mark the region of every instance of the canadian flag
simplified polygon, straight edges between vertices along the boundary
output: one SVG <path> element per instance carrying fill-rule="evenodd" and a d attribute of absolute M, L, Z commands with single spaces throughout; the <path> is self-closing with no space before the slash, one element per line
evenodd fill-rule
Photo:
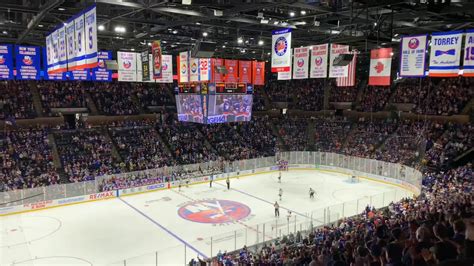
<path fill-rule="evenodd" d="M 392 58 L 391 54 L 392 52 L 392 48 L 382 48 L 380 49 L 371 50 L 371 56 L 369 78 L 369 85 L 386 86 L 390 86 L 391 80 L 391 64 Z"/>

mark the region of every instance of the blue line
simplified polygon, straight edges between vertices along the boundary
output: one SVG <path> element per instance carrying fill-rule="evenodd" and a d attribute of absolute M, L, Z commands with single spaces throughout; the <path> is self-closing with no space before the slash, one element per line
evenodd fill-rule
<path fill-rule="evenodd" d="M 172 236 L 185 245 L 190 248 L 204 258 L 208 258 L 206 255 L 201 252 L 184 240 L 169 230 L 165 227 L 154 220 L 138 209 L 121 198 L 119 197 L 118 199 L 125 203 L 127 205 L 134 210 L 149 220 L 153 223 Z"/>

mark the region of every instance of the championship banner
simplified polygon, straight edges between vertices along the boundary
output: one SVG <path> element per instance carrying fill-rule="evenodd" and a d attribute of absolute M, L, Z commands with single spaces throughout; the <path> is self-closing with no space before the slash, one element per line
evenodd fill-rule
<path fill-rule="evenodd" d="M 140 53 L 141 59 L 142 77 L 142 81 L 150 81 L 150 75 L 149 60 L 149 56 L 148 51 L 144 51 Z M 161 66 L 161 63 L 160 61 L 160 63 Z M 160 70 L 161 73 L 161 69 Z M 161 58 L 160 60 L 161 61 Z"/>
<path fill-rule="evenodd" d="M 76 56 L 74 60 L 76 65 L 71 68 L 68 69 L 70 70 L 81 69 L 86 63 L 85 57 L 86 53 L 85 37 L 84 28 L 84 15 L 80 14 L 82 15 L 80 15 L 74 19 L 75 29 L 75 56 Z"/>
<path fill-rule="evenodd" d="M 158 79 L 162 77 L 162 58 L 161 41 L 157 40 L 152 42 L 152 53 L 153 61 L 152 59 L 153 65 L 152 63 L 153 68 L 151 68 L 154 79 Z"/>
<path fill-rule="evenodd" d="M 224 75 L 217 70 L 223 67 L 224 67 L 224 59 L 214 58 L 212 60 L 211 58 L 212 66 L 211 64 L 212 76 L 212 81 L 215 83 L 220 82 L 224 82 Z"/>
<path fill-rule="evenodd" d="M 271 72 L 286 72 L 290 71 L 291 67 L 291 29 L 285 29 L 281 30 L 276 30 L 272 32 L 272 47 L 271 68 Z"/>
<path fill-rule="evenodd" d="M 328 60 L 329 44 L 324 44 L 320 45 L 313 45 L 312 48 L 311 53 L 310 78 L 326 78 L 327 76 L 327 64 Z"/>
<path fill-rule="evenodd" d="M 67 68 L 71 70 L 72 69 L 76 66 L 76 62 L 75 59 L 76 55 L 75 38 L 75 24 L 73 19 L 72 19 L 67 22 L 65 27 L 66 31 L 67 49 L 66 48 L 67 62 Z"/>
<path fill-rule="evenodd" d="M 48 80 L 63 81 L 67 79 L 66 74 L 68 72 L 56 73 L 48 73 L 48 71 L 44 71 L 44 75 L 43 78 L 44 80 Z M 49 57 L 53 55 L 52 54 L 51 52 L 48 57 L 48 54 L 48 52 L 46 48 L 43 48 L 43 65 L 44 69 L 47 69 L 48 67 L 48 62 L 50 62 L 52 61 Z"/>
<path fill-rule="evenodd" d="M 244 61 L 240 60 L 239 63 L 239 82 L 250 84 L 248 83 L 252 83 L 252 66 L 251 61 Z"/>
<path fill-rule="evenodd" d="M 200 73 L 199 72 L 199 59 L 197 58 L 190 58 L 189 62 L 190 76 L 190 82 L 198 82 L 199 80 Z"/>
<path fill-rule="evenodd" d="M 371 55 L 369 77 L 369 85 L 376 86 L 390 86 L 391 80 L 391 64 L 392 58 L 391 54 L 392 52 L 392 48 L 383 48 L 371 50 Z"/>
<path fill-rule="evenodd" d="M 13 46 L 10 44 L 2 44 L 4 45 L 0 45 L 0 80 L 11 79 L 13 79 Z"/>
<path fill-rule="evenodd" d="M 97 55 L 97 27 L 96 10 L 96 6 L 92 6 L 84 12 L 85 26 L 85 40 L 86 45 L 85 56 L 85 65 L 78 64 L 77 67 L 82 69 L 89 68 L 93 68 L 97 67 L 98 62 Z"/>
<path fill-rule="evenodd" d="M 58 68 L 54 71 L 57 72 L 63 72 L 67 71 L 67 62 L 66 43 L 66 28 L 65 26 L 58 28 L 58 50 L 59 56 L 58 54 L 59 59 L 58 64 Z"/>
<path fill-rule="evenodd" d="M 26 80 L 30 79 L 35 80 L 40 80 L 40 47 L 36 46 L 15 46 L 16 60 L 16 71 L 17 69 L 16 78 L 18 80 Z"/>
<path fill-rule="evenodd" d="M 310 51 L 309 47 L 303 47 L 299 48 L 294 48 L 293 67 L 293 79 L 307 79 L 308 77 L 308 71 L 309 51 Z"/>
<path fill-rule="evenodd" d="M 99 51 L 98 54 L 98 67 L 94 69 L 93 68 L 91 80 L 96 81 L 108 81 L 108 82 L 112 81 L 112 71 L 106 69 L 105 59 L 106 60 L 111 60 L 112 58 L 112 52 L 110 51 Z"/>
<path fill-rule="evenodd" d="M 74 70 L 69 72 L 69 80 L 78 81 L 86 81 L 91 80 L 90 71 L 87 69 L 83 70 Z"/>
<path fill-rule="evenodd" d="M 453 31 L 449 32 L 433 33 L 431 39 L 431 46 L 429 70 L 429 76 L 434 77 L 457 77 L 459 74 L 462 39 L 463 31 Z"/>
<path fill-rule="evenodd" d="M 118 68 L 118 81 L 132 82 L 137 81 L 137 54 L 132 52 L 117 52 Z"/>
<path fill-rule="evenodd" d="M 253 61 L 252 64 L 252 83 L 255 85 L 265 85 L 265 62 Z"/>
<path fill-rule="evenodd" d="M 331 45 L 330 64 L 329 77 L 331 78 L 348 77 L 348 66 L 333 66 L 334 61 L 339 55 L 344 54 L 348 54 L 350 53 L 348 45 L 332 44 Z"/>
<path fill-rule="evenodd" d="M 185 83 L 189 82 L 189 52 L 187 51 L 185 52 L 183 52 L 179 53 L 179 56 L 177 61 L 178 63 L 178 83 Z"/>
<path fill-rule="evenodd" d="M 474 77 L 474 29 L 470 29 L 472 30 L 467 30 L 466 35 L 464 49 L 464 56 L 463 65 L 464 67 L 463 72 L 463 76 L 468 77 Z"/>
<path fill-rule="evenodd" d="M 231 83 L 235 83 L 238 82 L 238 60 L 232 60 L 226 59 L 225 62 L 225 66 L 227 70 L 227 74 L 225 76 L 225 82 Z"/>
<path fill-rule="evenodd" d="M 151 79 L 152 82 L 161 83 L 173 83 L 173 74 L 172 72 L 173 68 L 172 59 L 172 55 L 162 55 L 161 59 L 162 69 L 162 77 L 157 79 Z M 152 55 L 150 55 L 150 68 L 152 64 Z M 151 73 L 150 77 L 153 78 L 153 73 Z"/>
<path fill-rule="evenodd" d="M 207 58 L 200 58 L 199 61 L 199 70 L 200 74 L 199 79 L 201 81 L 211 81 L 211 68 L 210 70 L 211 63 L 211 59 Z"/>
<path fill-rule="evenodd" d="M 401 47 L 400 64 L 400 68 L 399 77 L 421 77 L 425 76 L 425 67 L 427 43 L 427 35 L 426 34 L 422 35 L 401 37 Z"/>

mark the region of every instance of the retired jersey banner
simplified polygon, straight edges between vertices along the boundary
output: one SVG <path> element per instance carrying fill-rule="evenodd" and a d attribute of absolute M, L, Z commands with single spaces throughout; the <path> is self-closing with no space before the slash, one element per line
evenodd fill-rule
<path fill-rule="evenodd" d="M 16 58 L 16 71 L 17 69 L 16 78 L 18 80 L 22 80 L 31 79 L 36 80 L 40 79 L 40 55 L 41 51 L 39 46 L 15 46 Z"/>
<path fill-rule="evenodd" d="M 178 82 L 181 83 L 186 83 L 190 81 L 189 76 L 189 51 L 185 51 L 187 52 L 183 52 L 179 53 L 178 62 Z"/>
<path fill-rule="evenodd" d="M 67 71 L 67 61 L 66 42 L 66 28 L 65 26 L 58 28 L 58 51 L 59 55 L 57 56 L 59 57 L 58 68 L 54 71 L 57 72 L 63 72 Z"/>
<path fill-rule="evenodd" d="M 291 29 L 284 29 L 282 30 L 276 30 L 272 32 L 272 43 L 271 72 L 286 72 L 290 71 L 292 62 L 291 61 Z"/>
<path fill-rule="evenodd" d="M 329 44 L 322 44 L 320 45 L 314 45 L 312 46 L 311 55 L 310 74 L 310 78 L 326 78 L 327 76 L 327 64 L 328 60 Z"/>
<path fill-rule="evenodd" d="M 348 54 L 350 53 L 348 45 L 332 44 L 331 45 L 330 64 L 330 68 L 329 77 L 331 78 L 348 77 L 348 66 L 334 66 L 334 61 L 339 55 L 344 54 Z"/>
<path fill-rule="evenodd" d="M 426 48 L 427 50 L 427 36 L 425 33 L 424 35 L 410 36 L 406 36 L 401 38 L 401 45 L 400 66 L 400 70 L 399 77 L 421 77 L 425 76 Z"/>
<path fill-rule="evenodd" d="M 199 80 L 202 81 L 210 81 L 211 79 L 211 72 L 210 68 L 211 64 L 211 59 L 207 58 L 200 58 L 199 61 L 199 74 L 200 72 Z"/>
<path fill-rule="evenodd" d="M 293 79 L 307 79 L 309 74 L 308 75 L 309 59 L 309 54 L 310 50 L 309 47 L 302 47 L 300 48 L 294 48 L 293 67 Z"/>
<path fill-rule="evenodd" d="M 225 65 L 227 72 L 227 73 L 225 76 L 225 82 L 231 83 L 235 83 L 238 82 L 238 60 L 232 60 L 226 59 L 225 61 Z"/>
<path fill-rule="evenodd" d="M 392 58 L 391 54 L 392 52 L 392 48 L 383 48 L 371 50 L 371 56 L 369 76 L 369 85 L 376 86 L 390 86 L 391 80 L 391 64 Z"/>
<path fill-rule="evenodd" d="M 4 45 L 0 45 L 0 80 L 11 79 L 13 79 L 13 46 L 10 44 L 2 44 Z"/>
<path fill-rule="evenodd" d="M 199 59 L 197 58 L 190 58 L 189 62 L 190 80 L 188 81 L 193 82 L 198 82 L 200 77 L 198 76 L 200 75 L 199 70 Z"/>
<path fill-rule="evenodd" d="M 137 81 L 137 54 L 133 52 L 117 52 L 118 70 L 118 81 L 133 82 Z"/>
<path fill-rule="evenodd" d="M 252 64 L 252 83 L 255 85 L 265 85 L 265 62 L 253 61 Z"/>
<path fill-rule="evenodd" d="M 110 51 L 99 51 L 98 54 L 98 64 L 97 68 L 93 69 L 92 73 L 91 80 L 96 81 L 112 81 L 112 71 L 108 70 L 107 71 L 105 60 L 111 60 L 112 58 L 112 52 Z"/>
<path fill-rule="evenodd" d="M 97 26 L 96 11 L 96 7 L 92 6 L 84 12 L 85 28 L 85 40 L 86 44 L 85 57 L 85 65 L 78 65 L 81 69 L 89 68 L 93 68 L 97 67 L 98 60 L 97 57 Z"/>
<path fill-rule="evenodd" d="M 215 83 L 220 82 L 224 82 L 224 75 L 220 72 L 217 70 L 219 69 L 223 67 L 224 67 L 224 59 L 214 58 L 212 60 L 211 58 L 212 66 L 211 64 L 212 76 L 212 81 Z"/>
<path fill-rule="evenodd" d="M 449 32 L 433 33 L 431 39 L 431 50 L 429 62 L 429 76 L 436 77 L 455 77 L 459 75 L 460 65 L 462 39 L 463 31 L 455 31 Z"/>
<path fill-rule="evenodd" d="M 81 69 L 86 63 L 85 57 L 86 53 L 86 45 L 85 41 L 84 24 L 84 17 L 83 15 L 79 15 L 78 17 L 74 19 L 75 29 L 75 54 L 76 56 L 74 60 L 76 65 L 73 67 L 68 70 Z"/>
<path fill-rule="evenodd" d="M 59 67 L 59 59 L 58 40 L 58 30 L 54 30 L 47 38 L 47 41 L 49 36 L 51 55 L 49 62 L 47 70 L 48 73 L 52 73 L 57 72 L 57 71 Z"/>
<path fill-rule="evenodd" d="M 157 40 L 152 42 L 152 53 L 153 61 L 152 59 L 153 65 L 152 71 L 154 78 L 154 79 L 158 79 L 162 77 L 162 58 L 161 41 Z"/>
<path fill-rule="evenodd" d="M 66 48 L 67 65 L 68 69 L 73 69 L 76 65 L 76 49 L 75 44 L 76 46 L 75 39 L 75 24 L 73 19 L 71 19 L 71 20 L 67 22 L 65 27 L 66 37 L 66 44 L 67 50 Z"/>
<path fill-rule="evenodd" d="M 464 56 L 463 65 L 464 67 L 463 72 L 463 76 L 468 77 L 474 77 L 474 29 L 473 29 L 466 31 L 466 35 L 464 49 Z"/>
<path fill-rule="evenodd" d="M 46 80 L 51 80 L 62 81 L 67 79 L 66 74 L 68 72 L 57 73 L 53 73 L 49 74 L 48 71 L 44 71 L 44 74 L 43 79 Z M 46 48 L 43 48 L 43 67 L 44 69 L 48 69 L 48 63 L 51 59 L 48 58 L 48 52 Z"/>
<path fill-rule="evenodd" d="M 240 60 L 239 63 L 239 82 L 248 83 L 252 83 L 252 68 L 251 61 L 244 61 Z"/>

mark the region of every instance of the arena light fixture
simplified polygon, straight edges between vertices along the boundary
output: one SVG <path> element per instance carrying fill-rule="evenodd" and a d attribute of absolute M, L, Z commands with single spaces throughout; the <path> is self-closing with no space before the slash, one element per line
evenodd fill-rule
<path fill-rule="evenodd" d="M 208 33 L 206 32 L 204 32 L 202 33 L 203 37 L 207 37 L 208 35 Z"/>
<path fill-rule="evenodd" d="M 226 46 L 224 45 L 222 45 L 222 48 L 226 48 Z"/>
<path fill-rule="evenodd" d="M 295 12 L 292 11 L 289 13 L 290 17 L 294 17 L 295 16 Z"/>
<path fill-rule="evenodd" d="M 58 11 L 65 11 L 66 9 L 62 7 L 60 7 L 59 6 Z"/>
<path fill-rule="evenodd" d="M 276 21 L 273 21 L 275 22 L 272 24 L 276 25 L 280 22 Z"/>
<path fill-rule="evenodd" d="M 263 44 L 264 46 L 264 41 L 263 40 L 259 40 L 258 43 L 258 45 L 262 46 Z"/>
<path fill-rule="evenodd" d="M 237 40 L 238 43 L 241 44 L 243 43 L 243 40 L 240 36 Z"/>
<path fill-rule="evenodd" d="M 126 31 L 125 27 L 121 26 L 116 26 L 114 29 L 115 32 L 120 33 L 125 33 Z"/>
<path fill-rule="evenodd" d="M 173 34 L 177 34 L 179 32 L 177 30 L 173 30 L 172 32 Z"/>
<path fill-rule="evenodd" d="M 306 15 L 306 11 L 304 10 L 302 10 L 300 11 L 301 15 Z"/>
<path fill-rule="evenodd" d="M 98 28 L 99 31 L 101 31 L 105 30 L 105 26 L 103 25 L 99 25 Z"/>

